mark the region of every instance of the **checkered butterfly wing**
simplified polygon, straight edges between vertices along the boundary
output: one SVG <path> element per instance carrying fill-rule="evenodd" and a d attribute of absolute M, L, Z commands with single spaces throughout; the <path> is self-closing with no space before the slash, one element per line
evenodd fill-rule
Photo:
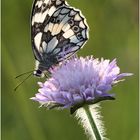
<path fill-rule="evenodd" d="M 39 0 L 34 3 L 32 15 L 32 28 L 31 26 L 33 52 L 37 61 L 38 62 L 39 62 L 36 69 L 42 71 L 47 71 L 51 66 L 56 64 L 61 61 L 69 57 L 79 50 L 87 40 L 88 38 L 88 27 L 84 18 L 80 11 L 67 5 L 64 1 L 60 0 Z"/>
<path fill-rule="evenodd" d="M 45 31 L 43 31 L 45 27 L 49 21 L 49 20 L 52 15 L 56 10 L 58 8 L 67 4 L 65 2 L 64 0 L 35 0 L 33 4 L 31 18 L 31 34 L 32 46 L 33 50 L 36 60 L 40 61 L 42 59 L 39 50 L 41 42 L 41 36 L 40 34 L 44 32 Z"/>

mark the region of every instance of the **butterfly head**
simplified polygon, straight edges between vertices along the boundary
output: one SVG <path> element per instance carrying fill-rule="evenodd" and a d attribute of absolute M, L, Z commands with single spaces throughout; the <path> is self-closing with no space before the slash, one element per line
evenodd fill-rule
<path fill-rule="evenodd" d="M 35 69 L 33 73 L 34 76 L 42 78 L 44 77 L 44 73 L 46 69 L 47 70 L 47 69 L 48 68 L 44 69 L 45 67 L 41 65 L 43 64 L 38 61 L 36 61 Z"/>
<path fill-rule="evenodd" d="M 44 77 L 44 73 L 42 71 L 38 69 L 39 70 L 35 70 L 33 73 L 34 76 L 39 77 Z"/>

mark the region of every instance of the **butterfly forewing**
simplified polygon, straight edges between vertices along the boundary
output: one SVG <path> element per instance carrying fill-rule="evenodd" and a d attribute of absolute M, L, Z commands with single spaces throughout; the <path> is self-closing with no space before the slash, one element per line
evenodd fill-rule
<path fill-rule="evenodd" d="M 88 27 L 84 17 L 79 10 L 69 6 L 64 0 L 35 0 L 33 7 L 31 21 L 31 30 L 32 46 L 35 57 L 38 62 L 37 68 L 36 69 L 43 71 L 41 72 L 46 71 L 53 65 L 57 64 L 57 63 L 66 59 L 72 55 L 80 49 L 88 39 Z"/>
<path fill-rule="evenodd" d="M 63 0 L 35 0 L 33 4 L 31 18 L 31 32 L 32 46 L 34 54 L 36 59 L 40 61 L 42 58 L 40 57 L 42 57 L 39 51 L 38 51 L 40 46 L 42 33 L 43 33 L 44 28 L 47 24 L 48 23 L 51 16 L 55 11 L 58 8 L 64 5 L 66 5 L 66 2 Z M 35 37 L 36 35 L 36 39 Z"/>

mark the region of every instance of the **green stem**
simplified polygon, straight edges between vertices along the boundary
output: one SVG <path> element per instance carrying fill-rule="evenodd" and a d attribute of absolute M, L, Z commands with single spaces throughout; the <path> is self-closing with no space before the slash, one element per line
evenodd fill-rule
<path fill-rule="evenodd" d="M 88 118 L 90 124 L 93 132 L 95 136 L 96 140 L 102 140 L 101 136 L 98 129 L 94 120 L 94 118 L 93 118 L 88 105 L 87 105 L 83 107 L 85 111 Z"/>

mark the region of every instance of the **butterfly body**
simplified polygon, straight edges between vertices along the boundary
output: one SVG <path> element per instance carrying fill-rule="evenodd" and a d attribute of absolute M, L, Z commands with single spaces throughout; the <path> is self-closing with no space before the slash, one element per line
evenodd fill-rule
<path fill-rule="evenodd" d="M 79 10 L 69 6 L 64 0 L 35 0 L 32 11 L 31 22 L 31 31 L 32 47 L 33 51 L 36 61 L 36 66 L 34 74 L 35 76 L 42 77 L 46 71 L 50 71 L 49 70 L 52 66 L 57 64 L 62 61 L 70 57 L 74 54 L 84 45 L 88 38 L 88 27 L 84 17 Z"/>
<path fill-rule="evenodd" d="M 50 56 L 45 54 L 44 58 L 45 59 L 40 61 L 36 60 L 36 65 L 35 70 L 33 74 L 38 77 L 44 77 L 44 75 L 46 72 L 47 71 L 54 65 L 58 63 L 54 56 Z"/>

